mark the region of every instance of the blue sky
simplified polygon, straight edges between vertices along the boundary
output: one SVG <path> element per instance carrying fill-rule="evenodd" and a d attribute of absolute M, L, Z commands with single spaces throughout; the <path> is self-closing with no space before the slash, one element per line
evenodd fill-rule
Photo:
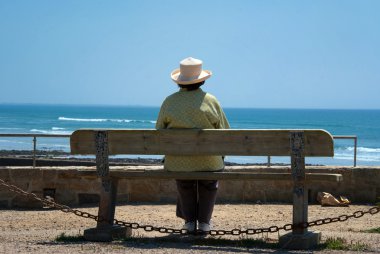
<path fill-rule="evenodd" d="M 0 88 L 0 103 L 98 104 L 159 106 L 164 98 L 178 89 L 170 79 L 170 72 L 178 66 L 181 59 L 190 56 L 204 60 L 204 69 L 212 70 L 214 74 L 203 88 L 217 97 L 224 107 L 280 108 L 369 108 L 380 109 L 380 1 L 256 1 L 252 0 L 206 1 L 151 0 L 115 1 L 76 0 L 72 1 L 10 1 L 2 0 L 0 4 Z"/>

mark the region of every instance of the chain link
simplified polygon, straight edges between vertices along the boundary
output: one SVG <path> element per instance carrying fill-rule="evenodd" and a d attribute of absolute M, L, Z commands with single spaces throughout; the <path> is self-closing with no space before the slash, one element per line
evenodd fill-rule
<path fill-rule="evenodd" d="M 194 232 L 184 229 L 177 229 L 162 227 L 157 227 L 150 225 L 141 225 L 138 223 L 132 222 L 127 222 L 115 219 L 113 220 L 113 224 L 135 229 L 142 229 L 148 232 L 156 231 L 160 233 L 177 234 L 183 235 L 190 234 L 195 234 L 199 233 L 204 234 L 208 234 L 213 236 L 220 235 L 234 235 L 234 236 L 243 234 L 250 235 L 265 233 L 275 233 L 281 230 L 288 231 L 298 228 L 305 228 L 338 222 L 343 222 L 353 218 L 360 218 L 367 214 L 373 215 L 380 212 L 380 206 L 376 206 L 364 211 L 357 211 L 349 215 L 341 215 L 336 217 L 320 219 L 308 222 L 305 222 L 297 224 L 285 224 L 283 227 L 273 226 L 266 228 L 257 228 L 225 230 L 212 230 L 203 232 L 203 231 Z M 49 199 L 38 197 L 36 194 L 27 192 L 14 185 L 8 184 L 0 178 L 0 185 L 6 187 L 11 191 L 27 197 L 41 202 L 45 207 L 56 208 L 66 213 L 72 213 L 80 217 L 92 219 L 96 221 L 106 221 L 106 220 L 98 216 L 92 214 L 68 207 L 68 206 L 57 203 Z"/>

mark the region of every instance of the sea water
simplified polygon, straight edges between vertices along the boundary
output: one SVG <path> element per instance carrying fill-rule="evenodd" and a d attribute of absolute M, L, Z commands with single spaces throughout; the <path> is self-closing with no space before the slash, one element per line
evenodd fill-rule
<path fill-rule="evenodd" d="M 311 109 L 272 109 L 224 108 L 225 112 L 232 128 L 239 129 L 325 129 L 333 135 L 354 135 L 358 137 L 357 165 L 380 165 L 380 110 L 345 110 Z M 155 127 L 156 119 L 159 111 L 159 107 L 105 106 L 52 105 L 28 105 L 0 104 L 0 133 L 63 134 L 71 134 L 74 130 L 82 128 L 104 128 L 151 129 Z M 338 140 L 334 140 L 335 152 L 334 158 L 307 158 L 305 163 L 332 165 L 353 165 L 354 151 L 354 140 Z M 68 152 L 70 150 L 68 138 L 37 138 L 37 150 L 60 150 Z M 10 138 L 0 137 L 0 150 L 32 150 L 32 138 Z M 262 157 L 228 156 L 227 161 L 242 163 L 265 163 L 268 158 Z M 290 159 L 286 157 L 272 157 L 271 162 L 289 163 Z"/>

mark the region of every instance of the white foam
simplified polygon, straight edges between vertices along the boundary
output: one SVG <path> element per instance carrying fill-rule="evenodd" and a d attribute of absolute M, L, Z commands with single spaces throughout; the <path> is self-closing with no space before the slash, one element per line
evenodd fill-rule
<path fill-rule="evenodd" d="M 111 122 L 128 123 L 150 123 L 155 124 L 156 122 L 157 121 L 147 120 L 142 120 L 126 119 L 108 119 L 106 120 Z"/>
<path fill-rule="evenodd" d="M 373 148 L 361 147 L 357 147 L 357 151 L 359 152 L 370 153 L 380 153 L 380 148 Z M 347 147 L 346 149 L 349 151 L 354 151 L 354 147 Z"/>
<path fill-rule="evenodd" d="M 1 143 L 8 143 L 23 144 L 30 144 L 30 142 L 15 141 L 13 140 L 0 140 Z"/>
<path fill-rule="evenodd" d="M 44 146 L 54 148 L 52 147 L 66 148 L 70 148 L 70 145 L 62 144 L 54 144 L 42 143 L 38 143 L 39 146 Z"/>
<path fill-rule="evenodd" d="M 65 128 L 56 127 L 52 127 L 52 130 L 64 130 Z"/>
<path fill-rule="evenodd" d="M 43 134 L 59 134 L 68 135 L 72 134 L 72 131 L 68 131 L 54 130 L 45 130 L 35 129 L 31 129 L 30 132 L 35 132 Z"/>
<path fill-rule="evenodd" d="M 375 162 L 380 162 L 380 157 L 370 156 L 357 156 L 357 161 Z M 353 160 L 353 156 L 337 155 L 336 156 L 335 154 L 334 159 L 345 160 Z"/>
<path fill-rule="evenodd" d="M 128 123 L 148 123 L 155 124 L 156 122 L 157 121 L 149 120 L 144 120 L 126 119 L 103 119 L 79 118 L 73 118 L 63 117 L 59 117 L 58 120 L 65 121 L 69 121 L 88 122 L 109 122 Z"/>
<path fill-rule="evenodd" d="M 77 118 L 71 118 L 63 117 L 59 117 L 58 120 L 67 121 L 72 121 L 87 122 L 104 122 L 108 120 L 106 119 L 93 119 Z"/>
<path fill-rule="evenodd" d="M 360 156 L 356 159 L 359 161 L 374 162 L 380 162 L 380 157 L 366 156 Z"/>
<path fill-rule="evenodd" d="M 115 122 L 124 123 L 122 122 L 128 123 L 133 122 L 133 120 L 125 119 L 109 119 L 110 122 Z"/>
<path fill-rule="evenodd" d="M 380 162 L 380 148 L 379 148 L 358 147 L 357 148 L 357 159 L 358 161 L 369 162 Z M 353 160 L 354 156 L 354 147 L 340 147 L 335 149 L 335 152 L 334 159 L 347 160 Z"/>

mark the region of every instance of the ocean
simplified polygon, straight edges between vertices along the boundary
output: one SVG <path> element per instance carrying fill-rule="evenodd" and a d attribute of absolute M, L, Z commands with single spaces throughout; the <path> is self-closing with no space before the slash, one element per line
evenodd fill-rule
<path fill-rule="evenodd" d="M 380 110 L 345 110 L 311 109 L 271 109 L 225 108 L 225 112 L 232 128 L 239 129 L 325 129 L 333 135 L 356 135 L 358 139 L 357 156 L 357 165 L 380 165 Z M 151 129 L 155 127 L 155 122 L 159 111 L 159 107 L 105 106 L 49 105 L 28 105 L 0 104 L 0 133 L 65 134 L 71 134 L 74 130 L 82 128 L 100 128 Z M 307 158 L 305 163 L 331 165 L 353 165 L 354 153 L 354 140 L 336 140 L 335 144 L 335 158 Z M 0 150 L 33 150 L 32 138 L 12 138 L 0 137 Z M 60 150 L 69 152 L 69 138 L 37 138 L 37 150 Z M 267 158 L 261 157 L 227 156 L 227 161 L 242 163 L 265 163 Z M 290 159 L 286 157 L 274 157 L 270 160 L 275 163 L 289 163 Z M 153 158 L 157 156 L 147 156 Z"/>

